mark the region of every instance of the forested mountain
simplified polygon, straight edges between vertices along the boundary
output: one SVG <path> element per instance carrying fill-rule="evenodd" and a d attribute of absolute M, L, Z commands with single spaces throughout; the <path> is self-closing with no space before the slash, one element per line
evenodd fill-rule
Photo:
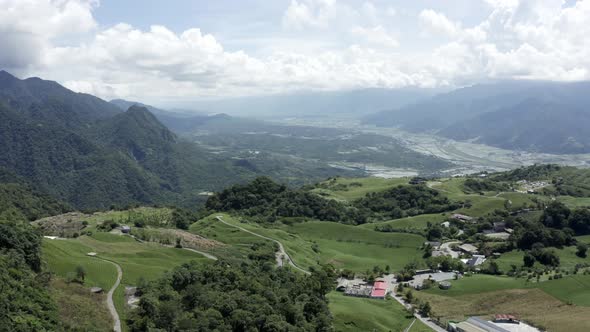
<path fill-rule="evenodd" d="M 217 189 L 253 176 L 253 171 L 234 165 L 234 161 L 201 151 L 196 145 L 180 141 L 145 108 L 133 107 L 126 112 L 109 103 L 90 95 L 74 93 L 56 83 L 35 78 L 20 80 L 5 72 L 0 72 L 0 167 L 4 167 L 29 181 L 36 188 L 68 203 L 79 209 L 92 209 L 107 208 L 113 204 L 120 205 L 135 203 L 177 203 L 194 204 L 200 191 Z"/>
<path fill-rule="evenodd" d="M 590 125 L 590 110 L 587 106 L 590 102 L 590 82 L 563 83 L 545 82 L 514 81 L 472 86 L 436 96 L 428 100 L 395 110 L 385 111 L 368 116 L 363 120 L 367 123 L 382 126 L 397 126 L 410 131 L 435 133 L 447 137 L 460 140 L 474 139 L 478 142 L 503 148 L 555 153 L 585 153 L 590 151 L 590 142 L 584 129 Z"/>

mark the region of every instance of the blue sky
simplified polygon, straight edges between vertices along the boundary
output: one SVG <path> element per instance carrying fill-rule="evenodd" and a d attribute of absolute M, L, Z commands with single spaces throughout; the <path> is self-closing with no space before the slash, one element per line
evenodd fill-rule
<path fill-rule="evenodd" d="M 367 88 L 438 87 L 458 87 L 496 80 L 515 79 L 567 81 L 590 80 L 590 0 L 426 0 L 404 1 L 367 0 L 243 0 L 239 1 L 71 0 L 0 0 L 0 67 L 22 77 L 35 76 L 55 80 L 76 91 L 92 93 L 104 98 L 127 98 L 163 104 L 189 101 L 198 99 L 288 93 L 304 90 L 334 90 Z"/>

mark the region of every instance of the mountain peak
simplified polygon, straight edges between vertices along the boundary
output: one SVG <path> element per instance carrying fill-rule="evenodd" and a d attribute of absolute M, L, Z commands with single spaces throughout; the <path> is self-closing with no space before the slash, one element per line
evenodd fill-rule
<path fill-rule="evenodd" d="M 19 79 L 8 72 L 4 70 L 0 70 L 0 83 L 14 81 L 18 81 Z"/>

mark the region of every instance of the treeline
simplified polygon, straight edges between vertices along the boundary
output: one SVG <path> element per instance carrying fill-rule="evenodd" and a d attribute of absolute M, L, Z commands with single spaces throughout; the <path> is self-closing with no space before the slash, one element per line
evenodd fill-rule
<path fill-rule="evenodd" d="M 399 186 L 385 191 L 368 193 L 366 196 L 353 202 L 354 206 L 363 211 L 366 211 L 376 217 L 392 219 L 402 218 L 408 216 L 431 213 L 437 213 L 454 210 L 461 207 L 460 203 L 451 201 L 437 191 L 420 184 L 412 186 Z"/>
<path fill-rule="evenodd" d="M 287 269 L 274 269 L 271 262 L 261 263 L 234 265 L 219 261 L 203 269 L 202 265 L 194 262 L 182 265 L 158 280 L 142 286 L 138 289 L 142 295 L 138 308 L 128 316 L 128 325 L 131 331 L 144 331 L 152 329 L 160 329 L 168 331 L 331 331 L 332 320 L 325 296 L 334 286 L 335 276 L 333 270 L 327 267 L 312 271 L 311 276 L 304 276 Z"/>
<path fill-rule="evenodd" d="M 575 236 L 578 235 L 590 234 L 590 211 L 586 208 L 577 208 L 572 210 L 561 202 L 553 201 L 544 209 L 543 213 L 538 220 L 524 220 L 521 218 L 513 218 L 507 219 L 507 226 L 512 227 L 514 231 L 510 238 L 511 243 L 516 247 L 520 249 L 527 250 L 535 248 L 572 246 L 576 244 Z M 540 258 L 540 254 L 534 255 Z M 535 253 L 539 253 L 538 249 Z"/>
<path fill-rule="evenodd" d="M 278 184 L 266 177 L 260 177 L 245 185 L 235 185 L 212 196 L 206 201 L 206 209 L 214 211 L 240 212 L 258 221 L 265 222 L 274 222 L 281 218 L 289 218 L 298 217 L 354 224 L 366 223 L 367 217 L 356 208 L 334 200 L 323 198 L 313 193 L 304 190 L 288 188 L 284 185 Z"/>
<path fill-rule="evenodd" d="M 0 215 L 0 331 L 53 331 L 60 330 L 56 305 L 52 300 L 47 290 L 49 275 L 41 271 L 41 257 L 40 253 L 41 237 L 39 233 L 30 226 L 26 220 L 18 220 L 11 217 L 9 221 Z"/>

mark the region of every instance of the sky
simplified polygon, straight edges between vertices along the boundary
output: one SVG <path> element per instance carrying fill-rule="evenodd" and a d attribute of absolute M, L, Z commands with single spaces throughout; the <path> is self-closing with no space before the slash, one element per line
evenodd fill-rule
<path fill-rule="evenodd" d="M 56 81 L 75 91 L 90 93 L 106 99 L 122 98 L 163 105 L 202 99 L 272 94 L 314 90 L 328 91 L 370 88 L 437 87 L 450 88 L 508 79 L 572 81 L 590 80 L 590 0 L 447 0 L 388 1 L 384 0 L 167 0 L 0 0 L 0 67 L 22 78 L 36 76 Z"/>

